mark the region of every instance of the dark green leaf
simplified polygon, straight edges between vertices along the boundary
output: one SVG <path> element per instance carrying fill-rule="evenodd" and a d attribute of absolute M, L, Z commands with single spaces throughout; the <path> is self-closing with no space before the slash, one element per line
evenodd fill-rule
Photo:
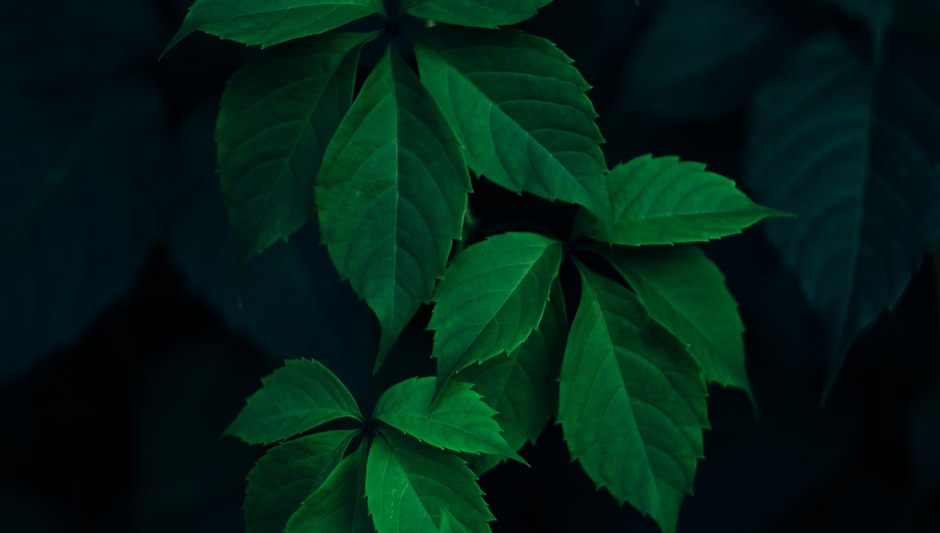
<path fill-rule="evenodd" d="M 459 239 L 470 186 L 468 173 L 461 149 L 446 121 L 416 77 L 392 49 L 373 70 L 327 148 L 317 185 L 316 199 L 322 236 L 333 261 L 343 278 L 349 278 L 353 288 L 373 309 L 383 327 L 376 368 L 421 304 L 429 299 L 436 279 L 442 275 L 454 239 Z"/>
<path fill-rule="evenodd" d="M 285 240 L 314 215 L 314 181 L 319 169 L 323 152 L 351 102 L 359 51 L 367 35 L 332 33 L 278 46 L 264 52 L 245 65 L 232 76 L 222 97 L 216 131 L 218 162 L 222 193 L 234 232 L 240 265 L 278 240 Z"/>
<path fill-rule="evenodd" d="M 652 318 L 661 323 L 686 345 L 701 367 L 708 381 L 739 388 L 751 394 L 745 367 L 744 350 L 742 335 L 744 330 L 735 300 L 725 285 L 723 275 L 698 247 L 691 245 L 683 245 L 674 247 L 612 248 L 600 246 L 595 248 L 607 259 L 632 287 Z"/>
<path fill-rule="evenodd" d="M 781 212 L 755 204 L 736 188 L 733 181 L 714 173 L 706 171 L 703 164 L 679 160 L 676 156 L 654 157 L 648 154 L 633 159 L 614 168 L 607 177 L 613 224 L 610 240 L 613 244 L 637 246 L 711 240 L 738 233 L 743 229 L 767 217 L 785 215 Z M 605 224 L 591 215 L 582 212 L 575 230 L 598 241 L 607 241 Z"/>
<path fill-rule="evenodd" d="M 650 318 L 634 294 L 614 282 L 579 265 L 582 282 L 581 301 L 570 331 L 560 377 L 559 418 L 569 450 L 598 488 L 605 486 L 620 504 L 626 501 L 645 514 L 650 514 L 664 532 L 673 533 L 683 495 L 691 493 L 698 459 L 703 455 L 702 430 L 708 427 L 706 408 L 706 386 L 699 367 L 683 345 L 667 330 Z"/>
<path fill-rule="evenodd" d="M 199 30 L 212 35 L 250 45 L 269 46 L 312 35 L 321 34 L 355 20 L 377 13 L 381 10 L 381 2 L 376 0 L 196 0 L 189 10 L 180 28 L 163 50 L 163 54 L 192 32 Z"/>
<path fill-rule="evenodd" d="M 435 400 L 436 377 L 409 379 L 392 386 L 383 393 L 376 405 L 374 417 L 421 441 L 440 448 L 467 453 L 488 453 L 521 460 L 507 444 L 501 434 L 501 428 L 493 418 L 495 411 L 485 403 L 480 395 L 471 389 L 472 384 L 453 380 L 447 384 Z"/>
<path fill-rule="evenodd" d="M 356 508 L 361 497 L 359 486 L 361 482 L 361 452 L 355 452 L 345 457 L 302 503 L 290 519 L 283 531 L 287 533 L 303 533 L 307 532 L 328 533 L 348 533 L 356 531 L 355 526 Z"/>
<path fill-rule="evenodd" d="M 317 491 L 341 460 L 351 439 L 356 434 L 355 430 L 321 432 L 298 438 L 273 447 L 260 459 L 249 473 L 244 506 L 246 532 L 251 533 L 280 533 L 304 500 Z"/>
<path fill-rule="evenodd" d="M 606 164 L 599 145 L 603 140 L 594 121 L 596 114 L 591 102 L 584 93 L 589 87 L 568 57 L 549 41 L 513 30 L 488 30 L 448 28 L 427 30 L 416 35 L 415 50 L 422 81 L 432 93 L 466 148 L 469 164 L 475 172 L 514 192 L 524 191 L 544 198 L 582 205 L 602 220 L 607 220 L 608 206 L 604 178 Z"/>
<path fill-rule="evenodd" d="M 355 400 L 339 379 L 318 361 L 311 359 L 291 359 L 285 361 L 285 365 L 262 379 L 263 387 L 249 397 L 246 405 L 229 427 L 225 430 L 225 434 L 236 436 L 250 444 L 266 444 L 288 438 L 333 420 L 351 418 L 362 421 L 362 416 Z"/>
<path fill-rule="evenodd" d="M 461 251 L 448 268 L 433 297 L 435 304 L 428 328 L 435 331 L 432 357 L 438 358 L 438 374 L 441 386 L 457 372 L 470 365 L 516 349 L 541 321 L 553 282 L 558 274 L 562 252 L 561 244 L 557 241 L 534 233 L 506 233 L 492 236 Z"/>
<path fill-rule="evenodd" d="M 502 25 L 514 24 L 533 17 L 538 9 L 549 3 L 553 0 L 402 0 L 402 11 L 414 16 L 448 24 L 492 28 Z"/>
<path fill-rule="evenodd" d="M 450 514 L 450 528 L 460 527 L 471 533 L 486 533 L 490 531 L 488 523 L 494 519 L 482 497 L 482 492 L 477 484 L 475 475 L 456 455 L 427 446 L 391 430 L 377 433 L 369 453 L 366 474 L 366 493 L 369 507 L 378 533 L 407 532 L 438 532 L 441 527 L 442 515 L 445 511 Z"/>
<path fill-rule="evenodd" d="M 845 12 L 858 18 L 865 22 L 869 27 L 873 34 L 876 47 L 881 47 L 883 35 L 891 19 L 895 5 L 903 2 L 896 0 L 826 0 L 826 2 L 834 5 Z M 908 2 L 915 5 L 918 2 Z"/>
<path fill-rule="evenodd" d="M 788 266 L 798 274 L 803 291 L 824 322 L 830 339 L 830 388 L 848 348 L 857 333 L 898 300 L 929 244 L 940 236 L 940 181 L 937 177 L 940 160 L 940 67 L 936 53 L 899 41 L 886 50 L 882 65 L 873 68 L 865 64 L 836 34 L 826 34 L 811 40 L 757 95 L 753 106 L 747 175 L 757 197 L 798 214 L 797 220 L 767 225 L 768 234 Z"/>

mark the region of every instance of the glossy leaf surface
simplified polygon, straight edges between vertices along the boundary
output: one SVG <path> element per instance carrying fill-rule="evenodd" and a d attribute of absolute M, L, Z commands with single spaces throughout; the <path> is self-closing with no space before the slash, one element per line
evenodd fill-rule
<path fill-rule="evenodd" d="M 361 452 L 355 452 L 342 459 L 317 488 L 305 499 L 286 525 L 285 533 L 300 533 L 314 531 L 321 533 L 364 533 L 373 529 L 356 529 L 356 509 L 362 496 L 359 487 L 361 480 Z"/>
<path fill-rule="evenodd" d="M 402 0 L 402 10 L 412 16 L 455 25 L 493 28 L 497 26 L 517 23 L 532 17 L 536 14 L 537 9 L 551 2 L 553 0 Z"/>

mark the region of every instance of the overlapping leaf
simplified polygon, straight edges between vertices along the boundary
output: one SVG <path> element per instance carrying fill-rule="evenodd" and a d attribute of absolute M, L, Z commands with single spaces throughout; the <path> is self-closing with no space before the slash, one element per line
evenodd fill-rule
<path fill-rule="evenodd" d="M 438 359 L 439 386 L 443 386 L 455 373 L 471 364 L 482 362 L 497 355 L 515 350 L 538 325 L 542 317 L 553 282 L 558 274 L 562 252 L 561 245 L 558 241 L 533 233 L 513 232 L 493 236 L 460 252 L 448 268 L 433 297 L 435 304 L 428 328 L 435 331 L 432 356 Z"/>
<path fill-rule="evenodd" d="M 415 50 L 422 81 L 429 89 L 466 147 L 470 166 L 477 173 L 514 192 L 524 191 L 544 198 L 582 205 L 603 221 L 607 220 L 608 207 L 604 178 L 606 164 L 599 146 L 602 138 L 594 120 L 596 114 L 585 92 L 589 87 L 567 56 L 548 41 L 513 30 L 490 30 L 448 28 L 444 31 L 432 29 L 416 34 Z"/>
<path fill-rule="evenodd" d="M 359 34 L 333 33 L 277 46 L 254 58 L 232 76 L 222 97 L 216 130 L 218 162 L 222 193 L 234 232 L 239 261 L 243 266 L 251 256 L 259 253 L 278 240 L 285 240 L 313 216 L 314 208 L 313 188 L 323 152 L 351 102 L 360 47 L 367 36 Z"/>
<path fill-rule="evenodd" d="M 766 217 L 783 215 L 782 212 L 755 204 L 736 188 L 732 180 L 706 170 L 703 164 L 685 161 L 673 156 L 653 157 L 648 154 L 616 166 L 607 177 L 613 225 L 610 239 L 611 243 L 632 246 L 704 241 L 736 233 Z M 584 213 L 579 218 L 576 230 L 598 241 L 607 241 L 605 225 L 594 216 Z"/>
<path fill-rule="evenodd" d="M 494 519 L 482 497 L 482 493 L 471 470 L 456 456 L 420 443 L 391 430 L 380 432 L 376 437 L 369 452 L 366 470 L 366 494 L 369 508 L 378 533 L 405 532 L 437 532 L 441 527 L 442 516 L 445 511 L 449 514 L 449 528 L 476 533 L 486 533 L 490 531 L 488 523 Z"/>
<path fill-rule="evenodd" d="M 652 318 L 661 323 L 686 345 L 701 367 L 708 381 L 739 388 L 751 394 L 744 361 L 743 327 L 736 303 L 724 283 L 724 277 L 715 264 L 710 261 L 698 247 L 691 245 L 673 247 L 613 248 L 598 246 L 594 248 L 604 256 L 632 287 Z"/>
<path fill-rule="evenodd" d="M 940 158 L 940 74 L 936 53 L 908 43 L 891 42 L 879 67 L 866 66 L 838 35 L 826 34 L 812 40 L 757 95 L 753 106 L 747 176 L 755 194 L 764 201 L 796 213 L 799 218 L 767 225 L 768 233 L 786 262 L 799 276 L 802 289 L 830 332 L 830 386 L 855 335 L 898 299 L 929 244 L 940 235 L 940 183 L 936 171 Z"/>
<path fill-rule="evenodd" d="M 674 532 L 680 505 L 685 494 L 691 492 L 698 459 L 702 457 L 702 429 L 708 427 L 706 411 L 706 386 L 699 367 L 683 345 L 668 331 L 649 317 L 633 293 L 603 276 L 581 267 L 582 288 L 581 301 L 570 331 L 560 377 L 559 418 L 569 450 L 598 487 L 605 486 L 620 503 L 627 501 L 641 512 L 651 515 L 665 533 Z"/>
<path fill-rule="evenodd" d="M 317 182 L 316 199 L 322 237 L 341 276 L 350 280 L 353 288 L 373 309 L 383 327 L 376 368 L 421 304 L 429 299 L 435 280 L 441 276 L 454 239 L 459 239 L 470 186 L 468 173 L 461 149 L 446 121 L 416 77 L 393 50 L 389 50 L 370 75 L 328 146 Z"/>
<path fill-rule="evenodd" d="M 355 430 L 342 430 L 316 433 L 283 443 L 268 450 L 249 473 L 244 506 L 246 532 L 251 533 L 279 533 L 284 531 L 285 526 L 300 506 L 313 492 L 318 490 L 342 458 Z"/>
<path fill-rule="evenodd" d="M 553 0 L 402 0 L 402 11 L 414 16 L 448 24 L 489 28 L 521 22 L 535 15 L 537 10 Z"/>
<path fill-rule="evenodd" d="M 353 397 L 339 379 L 320 363 L 311 359 L 290 359 L 285 361 L 285 365 L 262 379 L 262 388 L 248 398 L 246 405 L 226 430 L 226 434 L 236 436 L 250 444 L 266 444 L 288 438 L 333 420 L 348 418 L 362 420 L 362 416 Z"/>
<path fill-rule="evenodd" d="M 362 533 L 374 531 L 372 528 L 356 530 L 356 510 L 362 496 L 360 492 L 361 474 L 361 451 L 349 455 L 343 459 L 302 503 L 290 519 L 283 531 L 287 533 L 302 533 L 314 531 L 321 533 Z"/>
<path fill-rule="evenodd" d="M 196 0 L 190 8 L 180 28 L 165 47 L 163 54 L 191 33 L 198 30 L 225 39 L 237 41 L 249 45 L 269 46 L 312 35 L 321 34 L 350 22 L 376 13 L 382 8 L 381 3 L 373 0 Z"/>
<path fill-rule="evenodd" d="M 501 434 L 501 428 L 493 418 L 495 411 L 483 401 L 481 395 L 472 390 L 470 383 L 455 381 L 449 382 L 435 399 L 436 381 L 434 377 L 409 379 L 392 386 L 383 393 L 376 404 L 374 417 L 421 441 L 440 448 L 467 453 L 487 453 L 521 460 L 507 444 Z"/>

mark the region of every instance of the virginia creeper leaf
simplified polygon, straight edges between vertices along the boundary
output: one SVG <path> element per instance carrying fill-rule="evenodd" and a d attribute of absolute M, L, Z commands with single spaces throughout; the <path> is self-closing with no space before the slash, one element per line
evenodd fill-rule
<path fill-rule="evenodd" d="M 222 97 L 216 130 L 218 164 L 222 193 L 234 232 L 239 262 L 243 267 L 251 256 L 259 253 L 278 240 L 285 240 L 312 217 L 314 212 L 313 186 L 324 150 L 351 102 L 359 51 L 367 35 L 337 32 L 276 46 L 255 57 L 232 76 Z"/>
<path fill-rule="evenodd" d="M 524 191 L 544 198 L 582 205 L 605 222 L 608 218 L 608 206 L 604 178 L 606 164 L 599 145 L 603 140 L 594 120 L 597 115 L 585 92 L 589 87 L 567 56 L 547 40 L 514 30 L 485 30 L 448 27 L 445 32 L 433 28 L 416 34 L 415 50 L 422 81 L 437 101 L 466 148 L 469 165 L 477 173 L 507 189 L 518 193 Z"/>
<path fill-rule="evenodd" d="M 379 12 L 382 3 L 374 0 L 196 0 L 190 8 L 181 26 L 163 50 L 161 56 L 191 33 L 198 30 L 224 39 L 233 40 L 248 45 L 269 46 L 312 35 L 321 34 L 350 22 Z"/>
<path fill-rule="evenodd" d="M 454 25 L 493 28 L 500 25 L 514 24 L 535 16 L 537 10 L 553 0 L 403 0 L 401 10 L 413 16 Z"/>
<path fill-rule="evenodd" d="M 695 245 L 681 245 L 673 247 L 614 247 L 598 246 L 594 248 L 601 253 L 631 286 L 651 317 L 663 325 L 685 344 L 702 369 L 707 381 L 739 388 L 751 394 L 745 367 L 743 339 L 743 327 L 736 302 L 724 283 L 724 277 L 716 265 Z"/>
<path fill-rule="evenodd" d="M 674 532 L 680 505 L 686 493 L 691 493 L 698 459 L 703 456 L 702 430 L 708 427 L 706 408 L 706 386 L 699 367 L 681 342 L 648 315 L 634 294 L 616 283 L 579 265 L 582 282 L 581 300 L 570 331 L 560 377 L 559 418 L 569 450 L 598 488 L 605 486 L 620 504 L 626 501 L 645 514 L 650 514 L 664 532 Z"/>
<path fill-rule="evenodd" d="M 350 441 L 357 430 L 342 430 L 315 433 L 295 439 L 273 447 L 259 460 L 249 473 L 244 506 L 246 532 L 251 533 L 280 533 L 304 500 L 321 486 L 342 458 Z"/>
<path fill-rule="evenodd" d="M 322 235 L 333 261 L 343 278 L 348 278 L 355 292 L 368 303 L 378 317 L 382 329 L 376 369 L 380 366 L 389 349 L 422 303 L 428 301 L 436 279 L 441 277 L 454 239 L 459 239 L 470 186 L 467 169 L 459 143 L 430 96 L 407 66 L 391 48 L 373 70 L 327 148 L 320 174 L 317 179 L 316 198 Z"/>
<path fill-rule="evenodd" d="M 553 282 L 558 274 L 562 253 L 561 244 L 557 241 L 534 233 L 512 232 L 492 236 L 461 251 L 447 269 L 432 298 L 435 303 L 428 329 L 435 331 L 432 356 L 438 359 L 439 386 L 443 386 L 456 372 L 470 365 L 516 349 L 540 323 Z"/>
<path fill-rule="evenodd" d="M 415 438 L 430 445 L 454 451 L 470 453 L 488 453 L 523 460 L 509 447 L 501 434 L 501 428 L 493 418 L 495 411 L 484 402 L 481 395 L 471 389 L 473 384 L 451 380 L 441 391 L 439 396 L 435 399 L 436 377 L 409 379 L 394 385 L 385 391 L 376 404 L 374 417 Z"/>
<path fill-rule="evenodd" d="M 358 501 L 361 497 L 359 489 L 360 480 L 361 452 L 354 452 L 342 459 L 322 482 L 302 503 L 292 516 L 283 531 L 289 533 L 315 532 L 320 533 L 348 533 L 356 531 L 354 523 Z"/>
<path fill-rule="evenodd" d="M 311 359 L 287 359 L 284 366 L 262 379 L 263 387 L 249 397 L 246 405 L 224 433 L 235 436 L 250 444 L 267 444 L 293 436 L 333 420 L 351 418 L 362 421 L 362 416 L 355 400 L 340 380 L 318 361 Z"/>
<path fill-rule="evenodd" d="M 890 41 L 879 66 L 868 66 L 835 33 L 813 38 L 757 95 L 753 106 L 747 175 L 757 197 L 798 214 L 798 220 L 766 225 L 769 236 L 788 266 L 797 273 L 804 293 L 821 318 L 829 334 L 830 369 L 827 390 L 831 387 L 847 350 L 856 334 L 899 298 L 929 244 L 940 236 L 940 182 L 936 175 L 940 157 L 940 65 L 936 54 L 901 40 Z"/>
<path fill-rule="evenodd" d="M 494 519 L 482 497 L 482 492 L 476 482 L 476 477 L 460 458 L 452 454 L 420 443 L 393 430 L 378 432 L 369 452 L 366 470 L 366 494 L 369 508 L 378 533 L 406 532 L 425 533 L 436 533 L 440 530 L 441 516 L 445 509 L 450 515 L 450 528 L 458 526 L 471 533 L 485 533 L 491 531 L 488 523 Z"/>
<path fill-rule="evenodd" d="M 785 215 L 781 212 L 755 204 L 736 188 L 732 180 L 705 170 L 705 165 L 681 160 L 676 156 L 653 157 L 648 154 L 616 166 L 607 177 L 613 223 L 610 241 L 614 244 L 637 246 L 711 240 L 736 233 L 766 217 Z M 576 230 L 596 240 L 607 241 L 604 223 L 587 213 L 582 213 L 578 220 Z"/>

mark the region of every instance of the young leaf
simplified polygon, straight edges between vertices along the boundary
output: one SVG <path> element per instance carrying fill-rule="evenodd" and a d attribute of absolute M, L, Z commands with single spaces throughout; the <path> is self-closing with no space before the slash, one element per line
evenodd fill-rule
<path fill-rule="evenodd" d="M 520 232 L 494 235 L 461 251 L 448 268 L 433 297 L 435 304 L 428 328 L 435 331 L 432 356 L 438 359 L 439 386 L 443 386 L 458 371 L 470 365 L 516 349 L 541 321 L 553 282 L 558 274 L 562 253 L 561 244 L 557 241 L 537 234 Z"/>
<path fill-rule="evenodd" d="M 218 164 L 222 193 L 234 233 L 239 261 L 242 266 L 252 257 L 280 239 L 285 240 L 308 221 L 314 212 L 313 190 L 323 151 L 351 102 L 359 51 L 368 34 L 331 33 L 277 46 L 255 57 L 232 76 L 222 97 L 216 129 Z"/>
<path fill-rule="evenodd" d="M 514 24 L 535 16 L 537 10 L 553 0 L 402 0 L 402 11 L 413 16 L 454 25 L 494 28 L 500 25 Z"/>
<path fill-rule="evenodd" d="M 218 37 L 251 45 L 269 46 L 312 35 L 321 34 L 350 22 L 379 12 L 382 3 L 374 0 L 196 0 L 189 10 L 180 28 L 165 47 L 160 57 L 191 33 L 198 30 Z"/>
<path fill-rule="evenodd" d="M 698 459 L 703 456 L 702 429 L 708 427 L 706 408 L 706 386 L 699 367 L 683 345 L 668 331 L 648 316 L 634 294 L 616 283 L 579 265 L 582 282 L 581 301 L 570 331 L 560 377 L 559 418 L 570 452 L 598 487 L 606 486 L 618 502 L 628 501 L 639 511 L 651 515 L 665 533 L 674 532 L 680 505 L 685 493 L 691 493 Z"/>
<path fill-rule="evenodd" d="M 287 359 L 283 367 L 262 379 L 263 387 L 249 397 L 246 405 L 226 430 L 224 434 L 235 436 L 250 444 L 267 444 L 285 439 L 331 421 L 343 418 L 351 418 L 362 421 L 362 416 L 355 400 L 340 380 L 318 361 L 311 359 Z"/>
<path fill-rule="evenodd" d="M 459 239 L 470 186 L 468 173 L 459 143 L 431 98 L 407 65 L 390 49 L 373 70 L 327 148 L 320 174 L 317 179 L 316 200 L 322 237 L 341 276 L 349 279 L 353 288 L 369 305 L 378 317 L 382 330 L 376 368 L 380 366 L 389 349 L 422 303 L 428 301 L 436 279 L 442 275 L 454 239 Z"/>
<path fill-rule="evenodd" d="M 524 191 L 551 200 L 557 199 L 583 206 L 604 221 L 608 220 L 608 204 L 604 176 L 606 164 L 599 145 L 603 140 L 594 121 L 596 114 L 591 102 L 584 93 L 589 87 L 567 56 L 547 40 L 514 30 L 431 29 L 415 34 L 415 49 L 422 82 L 431 92 L 467 149 L 468 161 L 473 171 L 516 193 Z"/>
<path fill-rule="evenodd" d="M 249 473 L 244 505 L 246 533 L 280 533 L 304 500 L 321 486 L 342 458 L 352 437 L 356 434 L 357 430 L 342 430 L 321 432 L 298 438 L 273 447 L 259 460 Z"/>
<path fill-rule="evenodd" d="M 699 248 L 692 244 L 673 247 L 648 247 L 638 248 L 597 246 L 593 248 L 606 258 L 631 286 L 651 317 L 662 324 L 686 345 L 701 367 L 707 381 L 739 388 L 751 394 L 745 367 L 744 350 L 742 335 L 744 330 L 735 300 L 724 284 L 724 276 Z"/>
<path fill-rule="evenodd" d="M 747 176 L 756 196 L 800 215 L 794 222 L 766 225 L 768 234 L 788 266 L 798 274 L 802 289 L 829 331 L 830 351 L 828 390 L 855 335 L 898 300 L 929 244 L 940 236 L 940 181 L 936 177 L 940 156 L 940 98 L 936 89 L 940 84 L 940 63 L 933 51 L 894 40 L 877 67 L 868 66 L 836 33 L 813 38 L 756 96 L 753 107 Z"/>
<path fill-rule="evenodd" d="M 607 177 L 613 225 L 609 240 L 603 222 L 585 212 L 579 217 L 575 231 L 597 240 L 632 246 L 704 241 L 734 234 L 766 217 L 786 215 L 782 212 L 755 204 L 736 188 L 732 180 L 705 170 L 705 165 L 693 162 L 679 161 L 679 157 L 669 156 L 655 158 L 648 154 L 616 166 Z"/>
<path fill-rule="evenodd" d="M 369 508 L 378 533 L 407 532 L 435 532 L 440 530 L 442 515 L 446 510 L 450 515 L 452 531 L 456 525 L 471 533 L 488 533 L 490 529 L 488 523 L 494 519 L 482 497 L 482 492 L 476 482 L 476 477 L 458 456 L 422 444 L 391 430 L 377 432 L 369 453 L 366 470 L 366 494 Z"/>
<path fill-rule="evenodd" d="M 383 393 L 375 407 L 374 417 L 421 441 L 440 448 L 467 453 L 485 453 L 509 457 L 524 462 L 506 442 L 501 434 L 501 428 L 493 418 L 495 411 L 485 403 L 480 395 L 471 389 L 472 384 L 453 380 L 447 384 L 435 400 L 436 381 L 434 377 L 409 379 L 392 386 Z"/>
<path fill-rule="evenodd" d="M 362 451 L 351 454 L 342 459 L 319 486 L 305 499 L 290 519 L 283 531 L 287 533 L 301 533 L 314 531 L 318 533 L 360 533 L 362 529 L 356 530 L 356 509 L 362 496 L 359 487 L 361 480 L 360 472 Z M 360 451 L 364 448 L 365 444 L 361 444 Z"/>

